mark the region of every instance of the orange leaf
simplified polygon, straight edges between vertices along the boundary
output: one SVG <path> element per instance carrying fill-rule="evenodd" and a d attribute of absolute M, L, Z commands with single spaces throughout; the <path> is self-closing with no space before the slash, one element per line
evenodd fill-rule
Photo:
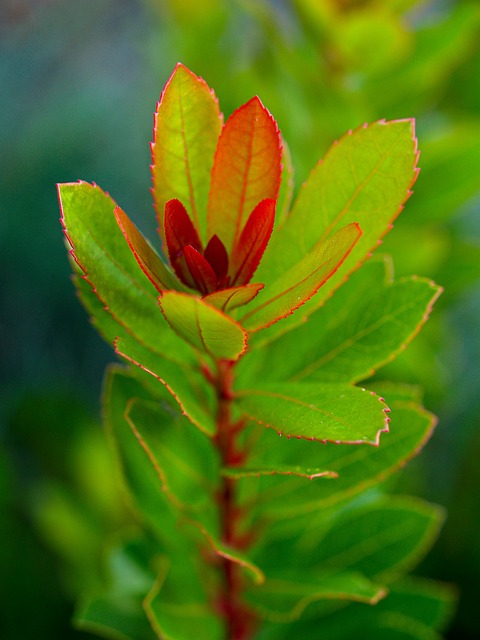
<path fill-rule="evenodd" d="M 208 236 L 218 235 L 229 253 L 240 235 L 248 217 L 258 203 L 266 198 L 277 199 L 281 175 L 281 139 L 275 120 L 257 97 L 255 97 L 235 111 L 224 126 L 218 142 L 212 172 L 207 218 Z"/>

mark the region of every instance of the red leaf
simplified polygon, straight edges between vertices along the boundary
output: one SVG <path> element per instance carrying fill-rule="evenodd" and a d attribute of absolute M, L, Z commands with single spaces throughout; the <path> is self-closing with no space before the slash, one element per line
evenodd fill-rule
<path fill-rule="evenodd" d="M 214 291 L 217 286 L 217 277 L 212 267 L 206 259 L 194 248 L 190 245 L 184 248 L 184 253 L 186 264 L 195 283 L 195 288 L 205 295 Z"/>
<path fill-rule="evenodd" d="M 185 247 L 189 245 L 198 251 L 202 251 L 201 243 L 197 232 L 183 204 L 178 199 L 172 199 L 166 203 L 164 220 L 165 230 L 165 238 L 170 262 L 178 277 L 187 285 L 195 288 L 195 284 L 190 276 L 190 273 L 186 265 L 183 254 Z"/>
<path fill-rule="evenodd" d="M 250 281 L 263 255 L 273 229 L 275 217 L 275 201 L 268 198 L 259 203 L 252 212 L 244 228 L 238 241 L 234 246 L 231 257 L 230 273 L 232 286 L 238 284 L 245 284 Z"/>
<path fill-rule="evenodd" d="M 204 257 L 210 263 L 216 274 L 219 281 L 227 276 L 229 258 L 225 247 L 220 239 L 217 235 L 213 235 L 209 241 L 204 252 Z"/>
<path fill-rule="evenodd" d="M 218 234 L 229 253 L 236 242 L 250 213 L 259 202 L 266 198 L 277 198 L 281 175 L 281 138 L 275 121 L 257 96 L 234 112 L 225 125 L 219 138 L 212 171 L 207 220 L 209 235 Z"/>

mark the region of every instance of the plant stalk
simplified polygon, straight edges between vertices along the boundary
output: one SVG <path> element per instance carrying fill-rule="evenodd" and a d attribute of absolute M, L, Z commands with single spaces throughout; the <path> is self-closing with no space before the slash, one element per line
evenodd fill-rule
<path fill-rule="evenodd" d="M 240 432 L 243 425 L 233 421 L 232 417 L 233 383 L 233 363 L 228 361 L 220 361 L 218 365 L 218 374 L 216 382 L 216 388 L 218 403 L 217 426 L 217 433 L 216 440 L 223 467 L 236 465 L 243 462 L 245 453 L 239 450 L 236 438 Z M 251 640 L 253 631 L 255 619 L 252 613 L 242 601 L 243 578 L 238 564 L 226 558 L 222 558 L 222 567 L 224 578 L 224 591 L 221 596 L 220 601 L 221 610 L 226 620 L 226 640 Z M 236 501 L 235 489 L 236 483 L 232 478 L 224 477 L 222 481 L 219 497 L 220 520 L 222 531 L 222 542 L 233 550 L 241 548 L 244 544 L 239 536 L 238 525 L 241 514 Z"/>

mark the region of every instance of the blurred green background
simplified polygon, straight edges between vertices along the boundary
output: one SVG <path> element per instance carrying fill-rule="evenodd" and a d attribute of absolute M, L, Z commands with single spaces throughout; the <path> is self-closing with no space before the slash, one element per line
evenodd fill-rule
<path fill-rule="evenodd" d="M 331 143 L 349 129 L 380 118 L 416 117 L 422 169 L 414 194 L 381 249 L 393 253 L 397 275 L 418 273 L 433 278 L 446 288 L 427 327 L 403 356 L 377 376 L 423 385 L 426 406 L 439 416 L 439 426 L 428 448 L 401 474 L 395 490 L 417 494 L 447 507 L 449 516 L 437 545 L 416 573 L 457 584 L 461 598 L 449 639 L 480 638 L 478 611 L 480 566 L 479 452 L 480 375 L 480 2 L 448 0 L 202 0 L 0 0 L 0 243 L 1 286 L 0 531 L 0 636 L 3 640 L 90 637 L 69 627 L 75 600 L 103 579 L 102 549 L 106 539 L 131 521 L 118 488 L 100 424 L 100 392 L 103 370 L 114 354 L 93 331 L 75 296 L 60 227 L 55 183 L 82 179 L 96 182 L 110 193 L 147 233 L 154 233 L 155 223 L 150 197 L 149 149 L 153 111 L 161 90 L 176 62 L 180 60 L 214 87 L 226 116 L 256 93 L 274 114 L 293 155 L 297 188 Z"/>

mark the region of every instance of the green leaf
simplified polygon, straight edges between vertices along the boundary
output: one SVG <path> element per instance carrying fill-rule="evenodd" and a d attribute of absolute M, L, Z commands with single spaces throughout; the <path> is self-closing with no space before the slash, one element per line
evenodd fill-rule
<path fill-rule="evenodd" d="M 156 111 L 152 152 L 153 195 L 158 217 L 160 233 L 164 231 L 163 219 L 165 203 L 176 197 L 184 204 L 198 229 L 203 242 L 206 242 L 206 219 L 210 177 L 215 152 L 223 121 L 215 95 L 205 82 L 179 63 L 164 89 Z"/>
<path fill-rule="evenodd" d="M 382 603 L 381 610 L 399 611 L 429 628 L 442 630 L 452 617 L 457 596 L 455 587 L 447 584 L 421 578 L 407 576 L 390 586 L 388 600 Z"/>
<path fill-rule="evenodd" d="M 271 467 L 265 466 L 247 466 L 243 467 L 239 466 L 226 467 L 222 469 L 222 475 L 229 478 L 238 479 L 252 477 L 257 477 L 265 475 L 292 475 L 307 478 L 311 480 L 322 477 L 330 479 L 339 477 L 336 472 L 317 468 L 305 468 L 299 465 L 284 466 Z"/>
<path fill-rule="evenodd" d="M 122 327 L 138 341 L 152 349 L 162 356 L 185 365 L 197 362 L 195 352 L 170 329 L 158 306 L 155 291 L 145 278 L 126 242 L 114 216 L 115 202 L 97 186 L 81 182 L 58 185 L 62 213 L 62 221 L 67 238 L 72 248 L 71 254 L 102 304 L 90 306 L 90 311 L 101 317 L 108 311 Z M 118 335 L 124 335 L 122 329 Z"/>
<path fill-rule="evenodd" d="M 159 578 L 145 600 L 145 609 L 154 629 L 161 640 L 190 640 L 194 637 L 198 640 L 222 640 L 225 634 L 221 618 L 214 610 L 206 592 L 205 575 L 199 574 L 198 569 L 188 557 L 177 558 L 169 564 L 166 575 L 160 574 Z"/>
<path fill-rule="evenodd" d="M 168 322 L 178 335 L 200 351 L 208 354 L 215 359 L 235 360 L 246 351 L 247 337 L 241 326 L 224 313 L 194 296 L 172 291 L 164 292 L 159 301 L 161 308 Z"/>
<path fill-rule="evenodd" d="M 154 640 L 158 638 L 151 628 L 147 618 L 143 612 L 141 599 L 134 600 L 106 595 L 85 600 L 78 609 L 73 620 L 75 626 L 83 631 L 92 633 L 96 636 L 113 640 Z"/>
<path fill-rule="evenodd" d="M 142 520 L 155 530 L 157 536 L 167 547 L 170 537 L 174 540 L 175 514 L 171 504 L 163 491 L 157 474 L 153 466 L 146 464 L 146 455 L 125 417 L 128 405 L 133 398 L 150 399 L 150 394 L 133 376 L 118 365 L 108 368 L 103 397 L 105 425 L 113 446 L 122 484 L 126 487 L 134 508 L 141 516 Z M 164 409 L 164 424 L 174 421 L 174 417 Z"/>
<path fill-rule="evenodd" d="M 211 405 L 205 395 L 205 382 L 200 372 L 189 368 L 183 368 L 143 346 L 127 334 L 115 341 L 115 347 L 116 353 L 128 361 L 156 379 L 167 388 L 179 405 L 182 411 L 191 421 L 195 426 L 208 435 L 213 436 L 216 430 L 214 419 L 211 410 Z"/>
<path fill-rule="evenodd" d="M 246 598 L 267 620 L 284 623 L 298 619 L 309 605 L 320 600 L 347 600 L 375 604 L 386 595 L 386 591 L 383 587 L 374 584 L 359 573 L 346 571 L 336 575 L 312 577 L 311 574 L 307 577 L 299 576 L 296 581 L 281 579 L 269 579 L 261 586 L 249 589 L 246 593 Z"/>
<path fill-rule="evenodd" d="M 130 398 L 122 414 L 122 421 L 127 423 L 143 451 L 143 464 L 139 464 L 133 473 L 140 473 L 148 466 L 150 481 L 153 472 L 157 489 L 175 510 L 176 517 L 182 516 L 185 528 L 192 527 L 198 531 L 214 552 L 223 558 L 239 565 L 258 583 L 263 581 L 263 573 L 245 554 L 224 544 L 219 537 L 215 496 L 218 492 L 214 482 L 218 476 L 217 462 L 210 444 L 201 434 L 195 434 L 188 423 L 182 425 L 178 419 L 173 421 L 171 416 L 164 417 L 165 411 L 155 403 Z M 160 512 L 156 517 L 161 520 L 163 516 Z"/>
<path fill-rule="evenodd" d="M 154 583 L 155 577 L 150 568 L 151 560 L 155 552 L 150 542 L 145 539 L 134 539 L 118 542 L 109 548 L 107 557 L 108 579 L 108 588 L 102 593 L 85 598 L 77 608 L 74 618 L 74 624 L 81 629 L 112 640 L 153 640 L 157 637 L 151 627 L 143 607 L 143 601 Z"/>
<path fill-rule="evenodd" d="M 244 490 L 255 491 L 251 498 L 255 505 L 252 516 L 259 515 L 276 520 L 287 520 L 296 516 L 313 514 L 351 498 L 383 481 L 418 453 L 430 437 L 436 421 L 434 416 L 411 402 L 396 401 L 392 392 L 389 402 L 393 414 L 388 433 L 383 434 L 380 447 L 343 447 L 328 445 L 324 447 L 303 440 L 280 438 L 270 430 L 261 431 L 249 462 L 252 466 L 268 466 L 272 468 L 299 465 L 305 469 L 316 467 L 338 472 L 338 478 L 330 482 L 313 482 L 300 478 L 276 476 L 238 480 L 246 486 Z"/>
<path fill-rule="evenodd" d="M 203 299 L 205 302 L 217 308 L 226 313 L 240 306 L 242 306 L 253 299 L 263 287 L 263 284 L 249 283 L 249 284 L 232 287 L 227 289 L 223 289 L 207 295 Z"/>
<path fill-rule="evenodd" d="M 424 556 L 431 547 L 438 534 L 444 519 L 444 513 L 442 509 L 415 498 L 409 497 L 388 496 L 356 509 L 348 510 L 334 521 L 333 525 L 323 537 L 321 544 L 314 543 L 314 549 L 310 548 L 308 552 L 308 566 L 311 571 L 337 572 L 347 569 L 360 572 L 369 579 L 388 584 L 413 568 Z M 269 553 L 273 559 L 274 551 L 269 543 Z"/>
<path fill-rule="evenodd" d="M 325 242 L 316 247 L 295 265 L 268 286 L 250 306 L 250 310 L 240 318 L 240 322 L 248 330 L 254 332 L 265 328 L 292 313 L 313 296 L 336 271 L 346 258 L 361 235 L 360 228 L 355 224 L 350 224 L 343 228 Z"/>
<path fill-rule="evenodd" d="M 86 281 L 79 277 L 75 276 L 75 283 L 81 299 L 85 307 L 92 315 L 92 321 L 94 325 L 107 342 L 114 344 L 117 354 L 124 358 L 138 369 L 142 382 L 148 386 L 152 394 L 156 397 L 160 397 L 174 406 L 178 406 L 191 422 L 203 432 L 209 435 L 214 435 L 216 429 L 212 414 L 213 406 L 211 401 L 205 397 L 206 388 L 203 377 L 198 370 L 187 366 L 182 367 L 165 355 L 161 355 L 143 346 L 132 337 L 103 307 L 100 301 Z"/>
<path fill-rule="evenodd" d="M 303 187 L 284 225 L 274 232 L 257 273 L 258 280 L 265 283 L 266 287 L 303 258 L 314 247 L 346 224 L 355 220 L 364 233 L 342 267 L 292 322 L 282 328 L 283 332 L 323 303 L 343 281 L 347 273 L 355 269 L 379 243 L 381 239 L 388 231 L 410 193 L 411 186 L 416 177 L 417 148 L 413 120 L 399 120 L 390 122 L 380 121 L 349 133 L 331 147 L 323 161 L 318 164 Z"/>
<path fill-rule="evenodd" d="M 174 421 L 170 415 L 166 420 L 164 409 L 155 401 L 148 401 L 134 398 L 129 401 L 125 411 L 125 418 L 156 471 L 164 493 L 174 506 L 191 516 L 199 518 L 203 521 L 215 522 L 216 506 L 213 497 L 217 491 L 218 463 L 211 441 L 188 421 L 179 416 Z"/>
<path fill-rule="evenodd" d="M 390 410 L 377 395 L 364 389 L 338 384 L 306 384 L 295 383 L 287 385 L 278 384 L 255 389 L 238 391 L 235 395 L 236 402 L 243 413 L 250 419 L 260 424 L 275 429 L 280 435 L 306 439 L 355 444 L 365 443 L 378 445 L 381 432 L 387 431 L 389 418 L 385 414 Z"/>
<path fill-rule="evenodd" d="M 443 289 L 428 280 L 415 277 L 406 278 L 384 285 L 362 277 L 362 268 L 322 307 L 309 317 L 308 322 L 281 336 L 267 347 L 268 357 L 264 360 L 262 369 L 256 372 L 257 378 L 262 379 L 267 370 L 275 379 L 295 382 L 312 381 L 354 383 L 370 376 L 379 368 L 395 358 L 415 336 L 426 321 L 433 305 Z"/>
<path fill-rule="evenodd" d="M 317 640 L 317 629 L 321 628 L 326 637 L 341 640 L 350 640 L 357 636 L 359 628 L 366 637 L 390 640 L 441 640 L 435 630 L 442 628 L 452 613 L 453 599 L 452 589 L 446 585 L 416 578 L 403 579 L 389 586 L 389 592 L 386 598 L 382 599 L 373 609 L 354 603 L 341 607 L 329 614 L 300 621 L 289 626 L 285 636 L 283 632 L 281 637 L 290 639 Z"/>
<path fill-rule="evenodd" d="M 120 207 L 116 207 L 114 213 L 118 224 L 124 236 L 140 267 L 150 281 L 159 292 L 168 289 L 187 290 L 177 279 L 171 271 L 163 262 L 155 251 Z"/>

